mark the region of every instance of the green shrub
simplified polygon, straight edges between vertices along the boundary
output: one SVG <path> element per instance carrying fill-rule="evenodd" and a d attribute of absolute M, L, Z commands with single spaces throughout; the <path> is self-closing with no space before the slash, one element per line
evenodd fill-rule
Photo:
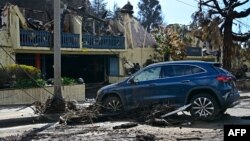
<path fill-rule="evenodd" d="M 62 84 L 65 85 L 69 85 L 76 84 L 77 83 L 75 79 L 67 77 L 62 77 L 61 81 L 62 79 Z"/>
<path fill-rule="evenodd" d="M 13 86 L 16 88 L 31 88 L 43 86 L 46 84 L 46 81 L 42 79 L 37 79 L 34 81 L 31 79 L 19 79 L 15 82 L 17 83 Z"/>
<path fill-rule="evenodd" d="M 12 64 L 0 69 L 0 85 L 5 83 L 9 83 L 15 88 L 32 88 L 41 86 L 45 86 L 46 82 L 45 80 L 41 79 L 40 75 L 41 73 L 40 69 L 38 69 L 32 66 L 24 65 Z M 76 84 L 77 82 L 75 79 L 67 77 L 62 77 L 61 80 L 63 85 L 69 85 Z M 31 77 L 33 78 L 30 78 Z"/>
<path fill-rule="evenodd" d="M 41 79 L 40 78 L 41 71 L 38 69 L 32 66 L 25 65 L 11 64 L 12 65 L 8 65 L 3 68 L 0 69 L 0 85 L 5 84 L 9 84 L 14 87 L 21 88 L 26 88 L 37 87 L 37 84 L 40 85 L 44 86 L 45 85 L 45 81 Z M 34 81 L 29 77 L 31 77 L 36 81 Z"/>
<path fill-rule="evenodd" d="M 40 69 L 38 69 L 32 66 L 24 65 L 12 64 L 7 66 L 6 65 L 6 69 L 9 76 L 15 77 L 16 80 L 22 79 L 26 79 L 31 77 L 35 79 L 38 79 L 39 78 L 41 73 Z"/>
<path fill-rule="evenodd" d="M 5 68 L 0 68 L 0 85 L 5 83 L 9 81 L 9 79 L 7 73 L 4 69 Z"/>

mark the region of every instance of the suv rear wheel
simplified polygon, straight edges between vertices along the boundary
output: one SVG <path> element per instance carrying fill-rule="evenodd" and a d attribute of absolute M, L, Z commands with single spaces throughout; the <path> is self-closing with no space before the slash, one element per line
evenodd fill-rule
<path fill-rule="evenodd" d="M 191 106 L 190 112 L 193 117 L 200 120 L 212 120 L 216 119 L 217 115 L 218 115 L 219 109 L 218 103 L 214 97 L 208 94 L 199 94 L 195 96 L 194 96 L 191 100 L 192 105 Z"/>
<path fill-rule="evenodd" d="M 104 109 L 105 112 L 110 113 L 119 113 L 123 111 L 123 106 L 121 101 L 120 98 L 119 98 L 115 96 L 109 96 L 111 97 L 106 98 L 103 103 Z"/>

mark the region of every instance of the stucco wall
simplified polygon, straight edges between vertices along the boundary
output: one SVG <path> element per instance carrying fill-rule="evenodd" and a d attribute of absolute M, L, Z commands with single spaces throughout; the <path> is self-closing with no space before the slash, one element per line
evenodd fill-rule
<path fill-rule="evenodd" d="M 10 33 L 12 45 L 15 48 L 20 47 L 20 30 L 19 19 L 14 10 L 15 9 L 11 9 L 10 11 L 11 15 L 10 13 L 10 19 L 9 23 L 10 27 Z"/>
<path fill-rule="evenodd" d="M 14 64 L 15 57 L 14 50 L 8 47 L 1 47 L 0 50 L 0 63 L 4 66 L 8 65 L 9 64 Z M 12 57 L 13 59 L 14 60 L 11 59 Z"/>
<path fill-rule="evenodd" d="M 117 76 L 108 76 L 108 79 L 109 83 L 115 83 L 115 82 L 123 80 L 128 75 L 125 72 L 124 62 L 123 59 L 125 59 L 130 62 L 133 63 L 139 63 L 142 68 L 146 61 L 146 60 L 152 58 L 149 56 L 153 56 L 155 52 L 154 49 L 155 48 L 134 48 L 132 49 L 127 49 L 126 52 L 120 53 L 119 56 L 119 74 L 121 75 Z"/>
<path fill-rule="evenodd" d="M 28 89 L 20 90 L 19 89 L 13 90 L 0 90 L 0 105 L 8 105 L 27 104 L 31 104 L 36 101 L 39 101 L 43 103 L 49 98 L 47 97 L 52 97 L 52 95 L 44 90 L 43 88 L 30 88 L 32 89 Z M 75 99 L 75 100 L 80 101 L 84 101 L 85 99 L 85 85 L 73 85 L 69 86 L 63 86 L 62 89 L 62 94 L 66 101 L 71 101 Z M 53 87 L 46 87 L 46 89 L 52 93 L 53 93 L 54 89 Z"/>
<path fill-rule="evenodd" d="M 0 29 L 0 63 L 5 66 L 5 65 L 9 64 L 13 64 L 15 62 L 12 60 L 11 59 L 12 56 L 14 60 L 15 59 L 15 55 L 13 53 L 13 49 L 9 48 L 11 47 L 11 42 L 9 34 L 7 30 Z M 11 57 L 7 55 L 6 51 L 7 52 L 11 55 Z"/>
<path fill-rule="evenodd" d="M 109 76 L 109 83 L 113 83 L 121 81 L 125 79 L 127 77 L 121 76 L 117 76 L 119 77 L 113 76 Z"/>
<path fill-rule="evenodd" d="M 11 43 L 9 35 L 7 30 L 4 30 L 0 29 L 0 46 L 10 47 L 11 45 Z"/>
<path fill-rule="evenodd" d="M 80 38 L 79 36 L 80 42 L 80 48 L 82 48 L 82 40 L 81 42 L 82 36 L 82 17 L 78 16 L 73 16 L 72 14 L 71 19 L 71 25 L 70 23 L 71 27 L 70 28 L 72 29 L 74 34 L 79 34 Z"/>
<path fill-rule="evenodd" d="M 127 51 L 123 53 L 120 54 L 120 75 L 125 75 L 125 72 L 123 63 L 121 59 L 124 58 L 128 61 L 132 62 L 133 63 L 139 63 L 141 67 L 142 67 L 144 63 L 145 63 L 147 59 L 150 59 L 150 56 L 153 56 L 155 52 L 154 49 L 155 48 L 135 48 L 131 49 L 127 49 Z"/>

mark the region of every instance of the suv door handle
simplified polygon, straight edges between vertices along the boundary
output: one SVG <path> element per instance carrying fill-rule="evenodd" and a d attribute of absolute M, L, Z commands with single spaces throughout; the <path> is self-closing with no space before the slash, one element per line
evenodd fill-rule
<path fill-rule="evenodd" d="M 180 82 L 184 83 L 189 83 L 191 81 L 189 80 L 184 80 Z"/>

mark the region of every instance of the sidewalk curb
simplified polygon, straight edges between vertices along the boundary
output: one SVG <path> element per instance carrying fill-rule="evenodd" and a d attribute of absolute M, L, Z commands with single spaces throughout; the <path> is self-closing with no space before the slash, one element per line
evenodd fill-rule
<path fill-rule="evenodd" d="M 30 117 L 16 118 L 8 119 L 4 119 L 0 120 L 0 128 L 12 127 L 16 126 L 27 125 L 33 124 L 46 123 L 56 122 L 60 120 L 59 119 L 60 115 L 58 114 L 49 114 L 51 115 L 46 115 Z"/>

